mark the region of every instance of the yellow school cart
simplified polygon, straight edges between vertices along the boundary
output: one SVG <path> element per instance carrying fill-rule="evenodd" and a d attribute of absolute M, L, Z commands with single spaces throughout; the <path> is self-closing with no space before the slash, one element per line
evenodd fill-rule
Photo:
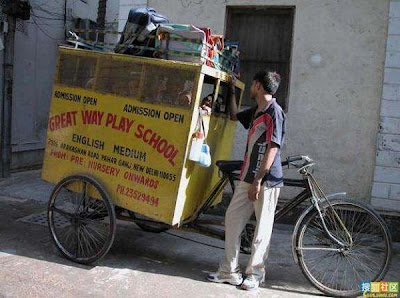
<path fill-rule="evenodd" d="M 65 256 L 77 262 L 88 263 L 98 260 L 108 252 L 114 238 L 117 217 L 122 218 L 127 214 L 144 229 L 157 231 L 170 227 L 178 228 L 194 219 L 204 204 L 215 204 L 220 201 L 224 184 L 219 185 L 217 193 L 214 186 L 219 183 L 219 174 L 215 161 L 230 158 L 237 125 L 229 118 L 229 86 L 230 76 L 226 73 L 202 64 L 172 61 L 60 47 L 49 116 L 46 147 L 42 175 L 43 180 L 57 184 L 49 200 L 48 215 L 50 230 L 57 246 Z M 199 137 L 198 131 L 202 131 L 205 143 L 209 146 L 212 163 L 210 167 L 204 167 L 188 158 L 193 145 L 193 136 Z M 240 105 L 244 87 L 243 82 L 237 81 L 236 86 L 237 105 Z M 203 98 L 208 97 L 213 101 L 204 107 Z M 207 201 L 210 193 L 214 193 L 212 202 Z"/>

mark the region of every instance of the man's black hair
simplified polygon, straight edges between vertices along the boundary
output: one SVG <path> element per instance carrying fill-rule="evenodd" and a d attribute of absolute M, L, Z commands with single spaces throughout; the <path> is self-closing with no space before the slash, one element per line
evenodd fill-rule
<path fill-rule="evenodd" d="M 265 70 L 264 71 L 260 71 L 256 73 L 253 79 L 254 80 L 261 83 L 265 91 L 269 94 L 274 95 L 278 89 L 281 79 L 280 75 L 275 71 Z"/>

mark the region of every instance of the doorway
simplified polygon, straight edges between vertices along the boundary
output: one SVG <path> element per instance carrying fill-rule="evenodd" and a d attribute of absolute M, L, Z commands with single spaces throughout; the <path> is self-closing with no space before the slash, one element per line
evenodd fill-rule
<path fill-rule="evenodd" d="M 290 77 L 290 70 L 293 30 L 295 7 L 262 7 L 258 6 L 250 7 L 231 7 L 227 6 L 226 33 L 226 39 L 234 41 L 239 41 L 239 46 L 241 66 L 241 80 L 245 82 L 246 86 L 246 91 L 243 97 L 243 105 L 254 105 L 249 97 L 249 89 L 254 75 L 258 70 L 268 69 L 277 71 L 281 76 L 281 84 L 275 96 L 278 102 L 286 112 L 288 108 L 288 100 Z"/>

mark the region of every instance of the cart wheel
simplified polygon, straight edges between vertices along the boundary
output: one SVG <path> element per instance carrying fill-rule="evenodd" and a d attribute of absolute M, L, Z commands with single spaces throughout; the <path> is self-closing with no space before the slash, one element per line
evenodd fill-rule
<path fill-rule="evenodd" d="M 248 223 L 242 233 L 241 238 L 241 244 L 240 249 L 241 247 L 241 252 L 245 254 L 251 254 L 252 244 L 254 236 L 255 227 L 254 224 Z"/>
<path fill-rule="evenodd" d="M 108 195 L 104 189 L 97 181 L 90 177 L 83 175 L 74 175 L 61 180 L 55 187 L 50 197 L 48 205 L 48 220 L 50 232 L 57 247 L 65 257 L 75 262 L 85 264 L 89 264 L 99 260 L 107 254 L 113 242 L 116 230 L 116 218 L 113 205 Z"/>
<path fill-rule="evenodd" d="M 170 229 L 170 225 L 167 224 L 162 222 L 155 221 L 152 219 L 143 215 L 130 211 L 128 211 L 129 215 L 142 230 L 149 232 L 155 233 L 159 233 L 164 232 Z"/>

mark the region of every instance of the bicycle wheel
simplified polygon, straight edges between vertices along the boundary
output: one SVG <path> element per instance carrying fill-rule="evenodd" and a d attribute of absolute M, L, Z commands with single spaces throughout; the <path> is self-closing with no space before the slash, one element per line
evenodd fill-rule
<path fill-rule="evenodd" d="M 167 224 L 162 222 L 155 221 L 152 219 L 141 214 L 130 211 L 128 211 L 129 216 L 130 216 L 141 229 L 145 231 L 155 233 L 159 233 L 164 232 L 170 229 L 170 225 Z"/>
<path fill-rule="evenodd" d="M 48 206 L 48 222 L 51 235 L 59 251 L 67 258 L 75 262 L 85 264 L 89 264 L 99 260 L 109 251 L 114 239 L 116 228 L 116 218 L 113 205 L 108 195 L 99 183 L 92 178 L 82 175 L 76 175 L 67 177 L 58 183 L 51 194 Z"/>
<path fill-rule="evenodd" d="M 247 254 L 251 254 L 252 250 L 252 245 L 254 236 L 255 228 L 256 228 L 254 224 L 248 223 L 243 231 L 241 235 L 241 240 L 240 249 L 242 253 Z"/>
<path fill-rule="evenodd" d="M 391 238 L 387 226 L 381 217 L 371 208 L 360 202 L 346 199 L 347 200 L 330 200 L 331 207 L 326 203 L 322 204 L 321 209 L 324 221 L 329 232 L 346 246 L 342 247 L 329 237 L 317 210 L 313 209 L 303 220 L 296 236 L 296 249 L 301 269 L 309 281 L 324 293 L 335 296 L 354 296 L 361 293 L 360 286 L 360 281 L 374 281 L 381 280 L 388 270 L 391 258 Z M 348 234 L 334 214 L 334 209 L 348 231 Z"/>

